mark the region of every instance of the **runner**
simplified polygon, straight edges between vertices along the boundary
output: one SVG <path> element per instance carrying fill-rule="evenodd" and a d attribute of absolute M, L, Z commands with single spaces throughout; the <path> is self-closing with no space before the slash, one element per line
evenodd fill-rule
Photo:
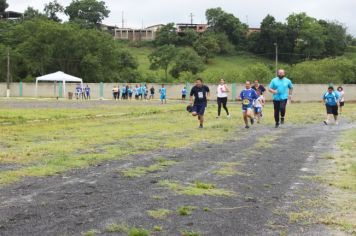
<path fill-rule="evenodd" d="M 141 101 L 143 98 L 144 89 L 142 84 L 140 84 L 138 89 L 139 93 L 139 97 Z"/>
<path fill-rule="evenodd" d="M 334 118 L 335 124 L 338 125 L 338 120 L 337 122 L 338 114 L 338 103 L 340 96 L 338 92 L 334 90 L 333 86 L 330 86 L 329 85 L 328 90 L 323 96 L 323 101 L 326 107 L 327 117 L 326 115 L 326 120 L 324 120 L 324 124 L 327 125 L 329 124 L 330 118 L 332 115 Z"/>
<path fill-rule="evenodd" d="M 131 100 L 132 100 L 133 91 L 131 86 L 129 86 L 128 91 L 128 99 Z"/>
<path fill-rule="evenodd" d="M 90 94 L 91 90 L 89 86 L 90 85 L 86 85 L 85 90 L 84 88 L 85 92 L 85 99 L 86 99 L 90 100 L 91 98 Z"/>
<path fill-rule="evenodd" d="M 262 111 L 265 104 L 265 99 L 263 95 L 261 94 L 261 90 L 256 90 L 256 92 L 258 96 L 254 103 L 254 117 L 255 121 L 257 118 L 257 123 L 260 123 L 260 121 L 262 117 Z"/>
<path fill-rule="evenodd" d="M 207 100 L 210 96 L 210 92 L 209 87 L 203 84 L 203 80 L 199 78 L 199 79 L 196 80 L 196 85 L 191 89 L 190 96 L 190 105 L 193 105 L 192 111 L 192 115 L 194 116 L 198 116 L 198 119 L 200 122 L 199 128 L 203 128 L 204 122 L 204 116 L 205 110 L 207 106 Z M 193 95 L 194 97 L 194 106 L 193 103 Z"/>
<path fill-rule="evenodd" d="M 161 104 L 165 103 L 165 104 L 167 103 L 166 96 L 167 91 L 164 84 L 161 85 L 163 86 L 159 89 Z"/>
<path fill-rule="evenodd" d="M 253 87 L 252 85 L 252 90 L 253 88 L 256 92 L 259 91 L 260 91 L 260 94 L 263 95 L 266 90 L 264 86 L 260 84 L 258 80 L 255 80 Z"/>
<path fill-rule="evenodd" d="M 118 98 L 118 94 L 119 88 L 116 86 L 114 86 L 112 90 L 114 100 L 117 100 Z"/>
<path fill-rule="evenodd" d="M 76 98 L 77 100 L 81 98 L 82 98 L 83 89 L 82 89 L 81 85 L 78 84 L 75 91 L 76 91 Z"/>
<path fill-rule="evenodd" d="M 245 128 L 247 129 L 251 127 L 248 124 L 248 117 L 250 120 L 252 126 L 254 124 L 253 109 L 253 104 L 254 100 L 258 99 L 258 95 L 257 95 L 256 91 L 251 88 L 251 83 L 250 81 L 246 81 L 245 86 L 246 88 L 240 92 L 240 98 L 242 101 L 242 107 L 243 117 L 245 124 Z"/>
<path fill-rule="evenodd" d="M 155 91 L 155 89 L 153 85 L 150 89 L 150 93 L 149 100 L 154 99 Z"/>
<path fill-rule="evenodd" d="M 148 93 L 149 91 L 147 85 L 145 85 L 144 88 L 144 98 L 146 102 L 148 99 Z"/>
<path fill-rule="evenodd" d="M 187 91 L 186 87 L 184 87 L 181 92 L 182 96 L 182 99 L 183 101 L 186 100 Z"/>
<path fill-rule="evenodd" d="M 140 90 L 138 86 L 138 84 L 136 84 L 134 89 L 135 99 L 135 100 L 139 100 L 139 95 L 140 91 L 138 90 Z"/>
<path fill-rule="evenodd" d="M 275 128 L 279 128 L 280 124 L 284 124 L 285 120 L 286 108 L 286 106 L 289 99 L 291 101 L 293 89 L 293 85 L 291 81 L 287 78 L 285 76 L 285 71 L 281 69 L 279 70 L 278 71 L 278 77 L 274 78 L 271 82 L 268 89 L 273 95 L 274 112 L 275 124 Z"/>
<path fill-rule="evenodd" d="M 339 102 L 339 106 L 340 108 L 339 111 L 340 109 L 339 113 L 341 116 L 343 108 L 345 103 L 344 92 L 342 85 L 341 87 L 340 85 L 337 89 L 337 90 L 339 93 L 340 97 Z"/>
<path fill-rule="evenodd" d="M 227 117 L 230 118 L 230 115 L 227 106 L 228 94 L 229 90 L 225 83 L 224 79 L 222 79 L 221 78 L 220 83 L 217 88 L 217 98 L 218 110 L 218 114 L 216 118 L 220 118 L 221 112 L 222 105 L 227 114 Z"/>
<path fill-rule="evenodd" d="M 127 99 L 126 98 L 127 90 L 125 85 L 122 85 L 121 92 L 121 100 Z"/>

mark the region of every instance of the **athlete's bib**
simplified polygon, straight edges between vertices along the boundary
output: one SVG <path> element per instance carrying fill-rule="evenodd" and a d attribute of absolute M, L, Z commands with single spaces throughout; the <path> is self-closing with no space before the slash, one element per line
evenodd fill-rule
<path fill-rule="evenodd" d="M 250 103 L 249 99 L 243 99 L 242 103 L 244 104 L 242 105 L 249 105 Z"/>
<path fill-rule="evenodd" d="M 198 92 L 198 97 L 199 99 L 203 99 L 204 97 L 203 92 Z"/>

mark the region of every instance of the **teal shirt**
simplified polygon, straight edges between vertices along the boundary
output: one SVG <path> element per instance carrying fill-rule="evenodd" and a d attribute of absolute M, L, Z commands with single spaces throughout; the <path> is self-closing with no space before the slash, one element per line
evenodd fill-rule
<path fill-rule="evenodd" d="M 269 88 L 277 91 L 277 93 L 275 94 L 273 94 L 273 100 L 275 101 L 279 101 L 288 99 L 289 95 L 289 90 L 294 88 L 293 87 L 292 81 L 285 77 L 283 79 L 279 79 L 277 76 L 276 78 L 272 79 L 271 84 L 270 82 Z"/>
<path fill-rule="evenodd" d="M 331 106 L 336 106 L 338 103 L 339 97 L 340 99 L 340 94 L 336 91 L 335 91 L 331 93 L 327 92 L 324 94 L 323 98 L 325 101 L 326 105 Z"/>

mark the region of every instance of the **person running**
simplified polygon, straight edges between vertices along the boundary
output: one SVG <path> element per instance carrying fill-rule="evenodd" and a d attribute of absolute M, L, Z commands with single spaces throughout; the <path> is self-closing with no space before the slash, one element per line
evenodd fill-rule
<path fill-rule="evenodd" d="M 227 107 L 228 94 L 229 90 L 225 83 L 224 79 L 222 79 L 221 78 L 220 83 L 217 88 L 217 98 L 218 110 L 218 114 L 216 118 L 220 118 L 221 112 L 221 108 L 223 107 L 227 114 L 227 117 L 230 118 L 230 114 Z"/>
<path fill-rule="evenodd" d="M 254 102 L 254 115 L 255 121 L 257 118 L 257 123 L 260 123 L 260 121 L 262 117 L 262 111 L 265 104 L 265 99 L 263 95 L 262 95 L 260 90 L 256 90 L 258 97 Z"/>
<path fill-rule="evenodd" d="M 143 98 L 143 93 L 144 91 L 143 86 L 141 83 L 138 88 L 139 92 L 139 99 L 142 100 Z"/>
<path fill-rule="evenodd" d="M 323 96 L 323 101 L 326 107 L 327 117 L 326 115 L 326 120 L 324 120 L 324 124 L 327 125 L 328 125 L 330 121 L 330 117 L 333 116 L 336 126 L 338 123 L 337 119 L 338 117 L 338 102 L 340 98 L 340 96 L 339 92 L 335 91 L 334 90 L 333 86 L 329 86 L 328 89 L 328 90 Z"/>
<path fill-rule="evenodd" d="M 165 103 L 165 104 L 167 103 L 166 94 L 167 96 L 167 91 L 164 84 L 161 85 L 163 86 L 159 89 L 160 95 L 161 104 Z"/>
<path fill-rule="evenodd" d="M 150 89 L 150 93 L 149 100 L 154 99 L 155 91 L 155 89 L 153 85 Z"/>
<path fill-rule="evenodd" d="M 91 90 L 89 86 L 90 85 L 86 85 L 85 90 L 84 88 L 85 92 L 85 99 L 90 100 L 91 99 L 90 92 L 91 94 Z"/>
<path fill-rule="evenodd" d="M 249 118 L 252 126 L 254 123 L 253 110 L 253 106 L 254 100 L 258 99 L 258 95 L 257 95 L 256 91 L 251 88 L 251 83 L 250 81 L 246 81 L 245 85 L 245 89 L 241 91 L 240 96 L 241 101 L 242 99 L 242 107 L 243 117 L 245 124 L 245 128 L 247 129 L 251 127 L 248 124 L 248 120 Z"/>
<path fill-rule="evenodd" d="M 144 98 L 146 102 L 148 99 L 148 93 L 149 91 L 147 85 L 145 85 L 144 88 Z"/>
<path fill-rule="evenodd" d="M 273 79 L 272 79 L 268 89 L 273 95 L 274 112 L 275 124 L 275 128 L 277 128 L 282 124 L 285 122 L 286 108 L 288 100 L 291 101 L 292 97 L 293 87 L 292 81 L 285 77 L 285 72 L 283 69 L 279 69 L 277 75 L 279 76 Z"/>
<path fill-rule="evenodd" d="M 191 89 L 190 94 L 190 105 L 192 105 L 192 116 L 198 116 L 199 124 L 200 122 L 199 128 L 203 128 L 204 122 L 204 116 L 205 110 L 207 106 L 207 101 L 210 95 L 210 92 L 209 87 L 203 84 L 203 80 L 200 78 L 198 78 L 194 87 Z M 193 101 L 193 96 L 194 98 L 194 104 Z"/>
<path fill-rule="evenodd" d="M 255 80 L 254 82 L 254 86 L 253 84 L 252 89 L 253 89 L 257 92 L 258 91 L 260 91 L 261 96 L 262 95 L 264 94 L 266 90 L 264 86 L 259 83 L 259 80 Z"/>
<path fill-rule="evenodd" d="M 127 99 L 126 98 L 126 92 L 127 94 L 126 86 L 124 85 L 122 85 L 121 92 L 121 100 Z"/>
<path fill-rule="evenodd" d="M 342 86 L 340 86 L 337 88 L 337 92 L 338 91 L 340 96 L 339 101 L 339 113 L 341 116 L 342 112 L 345 102 L 344 94 L 345 94 Z"/>
<path fill-rule="evenodd" d="M 182 97 L 181 95 L 181 97 L 184 102 L 186 99 L 187 91 L 186 87 L 184 87 L 181 92 Z"/>

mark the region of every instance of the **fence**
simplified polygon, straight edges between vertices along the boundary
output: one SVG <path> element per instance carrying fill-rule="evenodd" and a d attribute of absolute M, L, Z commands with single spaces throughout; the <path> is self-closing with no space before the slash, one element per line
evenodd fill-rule
<path fill-rule="evenodd" d="M 293 100 L 299 102 L 305 102 L 320 101 L 323 93 L 327 90 L 327 84 L 295 84 Z M 67 98 L 69 94 L 63 94 L 63 88 L 61 83 L 39 83 L 38 90 L 38 97 L 43 98 L 59 97 L 60 98 Z M 118 84 L 108 83 L 90 83 L 88 84 L 91 89 L 91 99 L 112 99 L 112 87 Z M 35 97 L 35 83 L 11 83 L 10 90 L 11 97 Z M 180 99 L 182 87 L 187 87 L 188 92 L 193 85 L 194 84 L 185 83 L 187 84 L 165 84 L 167 91 L 167 99 Z M 345 97 L 347 101 L 356 101 L 356 85 L 343 85 L 345 93 Z M 236 98 L 244 87 L 242 84 L 227 84 L 231 92 L 229 97 L 232 99 Z M 210 87 L 211 93 L 211 99 L 216 99 L 216 94 L 217 84 L 206 84 Z M 0 83 L 0 97 L 6 97 L 6 83 Z M 66 92 L 74 92 L 77 84 L 66 84 Z M 154 85 L 156 92 L 156 97 L 159 98 L 158 91 L 161 86 L 160 84 L 147 84 L 149 88 Z M 267 100 L 271 99 L 271 94 L 267 93 Z M 123 84 L 119 84 L 119 87 L 123 86 Z M 133 87 L 136 84 L 132 84 Z"/>

